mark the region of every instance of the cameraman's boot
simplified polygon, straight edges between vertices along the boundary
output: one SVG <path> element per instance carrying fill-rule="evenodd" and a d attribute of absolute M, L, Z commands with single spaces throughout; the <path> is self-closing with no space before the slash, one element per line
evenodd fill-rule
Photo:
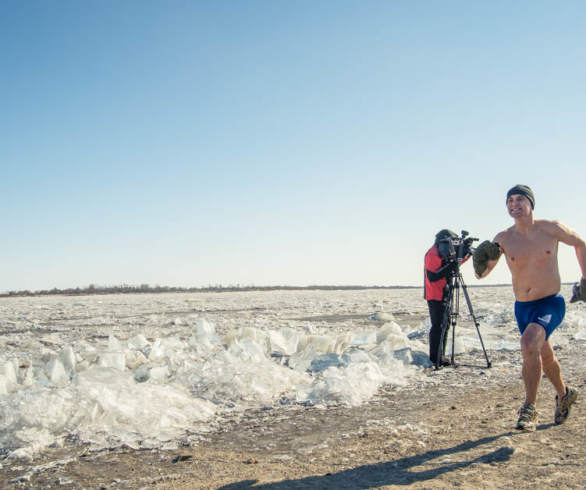
<path fill-rule="evenodd" d="M 430 346 L 430 361 L 437 367 L 443 367 L 452 365 L 451 360 L 447 357 L 443 355 L 444 350 L 440 351 L 438 346 L 437 351 Z"/>
<path fill-rule="evenodd" d="M 441 356 L 439 362 L 440 363 L 434 363 L 437 365 L 443 367 L 452 365 L 451 360 L 448 358 L 444 356 Z"/>
<path fill-rule="evenodd" d="M 441 331 L 437 337 L 438 338 L 433 338 L 430 331 L 430 360 L 435 364 L 436 368 L 448 366 L 453 365 L 450 359 L 444 355 L 447 344 L 449 327 L 443 336 Z M 436 353 L 433 356 L 432 353 Z M 443 337 L 443 343 L 442 340 L 442 335 Z"/>
<path fill-rule="evenodd" d="M 446 338 L 445 338 L 442 346 L 442 330 L 431 330 L 429 336 L 429 343 L 430 345 L 429 356 L 432 363 L 437 366 L 444 366 L 452 364 L 443 354 L 445 351 L 445 344 Z M 438 364 L 438 358 L 440 362 Z"/>
<path fill-rule="evenodd" d="M 430 359 L 430 360 L 436 368 L 451 366 L 452 364 L 450 359 L 442 355 L 439 361 L 439 362 L 431 358 Z"/>

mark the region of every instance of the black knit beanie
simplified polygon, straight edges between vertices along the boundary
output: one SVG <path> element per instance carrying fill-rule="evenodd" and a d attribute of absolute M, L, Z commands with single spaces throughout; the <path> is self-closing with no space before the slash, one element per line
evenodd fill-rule
<path fill-rule="evenodd" d="M 507 192 L 507 202 L 509 197 L 513 195 L 522 195 L 526 197 L 530 202 L 533 210 L 535 206 L 535 198 L 533 192 L 529 187 L 525 185 L 517 184 Z"/>

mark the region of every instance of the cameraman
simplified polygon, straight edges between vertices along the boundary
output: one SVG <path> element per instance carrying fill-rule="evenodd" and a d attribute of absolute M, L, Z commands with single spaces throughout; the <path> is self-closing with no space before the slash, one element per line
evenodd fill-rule
<path fill-rule="evenodd" d="M 440 366 L 446 366 L 451 364 L 449 360 L 441 355 L 444 351 L 447 332 L 444 338 L 444 345 L 440 346 L 443 319 L 446 311 L 448 287 L 448 279 L 456 269 L 457 263 L 453 258 L 441 258 L 439 251 L 439 245 L 442 240 L 449 239 L 457 239 L 459 235 L 448 229 L 443 229 L 436 234 L 434 244 L 427 252 L 425 256 L 425 266 L 424 297 L 427 301 L 430 315 L 431 325 L 429 336 L 429 342 L 430 346 L 429 355 L 431 361 L 435 364 L 439 363 Z"/>

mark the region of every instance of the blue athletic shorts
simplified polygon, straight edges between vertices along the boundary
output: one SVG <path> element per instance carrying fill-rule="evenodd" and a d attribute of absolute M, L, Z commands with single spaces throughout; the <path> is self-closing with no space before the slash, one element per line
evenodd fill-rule
<path fill-rule="evenodd" d="M 536 323 L 540 325 L 545 329 L 546 335 L 546 340 L 548 340 L 551 334 L 561 323 L 565 315 L 566 308 L 564 299 L 562 295 L 558 293 L 547 297 L 532 301 L 524 302 L 516 301 L 514 310 L 520 332 L 523 334 L 525 330 L 530 323 Z"/>

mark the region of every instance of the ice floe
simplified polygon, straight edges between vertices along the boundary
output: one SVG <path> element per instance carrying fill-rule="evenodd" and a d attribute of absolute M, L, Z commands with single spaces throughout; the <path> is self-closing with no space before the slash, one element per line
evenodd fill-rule
<path fill-rule="evenodd" d="M 174 448 L 181 444 L 194 443 L 202 434 L 216 426 L 224 414 L 269 406 L 323 405 L 342 404 L 357 406 L 370 400 L 383 385 L 400 387 L 408 384 L 430 366 L 427 356 L 428 309 L 418 290 L 367 290 L 359 291 L 282 291 L 250 293 L 138 295 L 62 298 L 13 298 L 0 300 L 0 457 L 30 458 L 48 446 L 61 444 L 66 440 L 78 441 L 96 449 L 125 445 L 132 448 Z M 481 295 L 476 289 L 473 299 L 482 337 L 488 349 L 518 349 L 518 336 L 512 312 L 511 289 L 486 288 Z M 455 353 L 481 348 L 478 334 L 465 310 L 456 329 Z M 586 316 L 583 308 L 573 308 L 560 328 L 566 337 L 586 340 Z"/>

